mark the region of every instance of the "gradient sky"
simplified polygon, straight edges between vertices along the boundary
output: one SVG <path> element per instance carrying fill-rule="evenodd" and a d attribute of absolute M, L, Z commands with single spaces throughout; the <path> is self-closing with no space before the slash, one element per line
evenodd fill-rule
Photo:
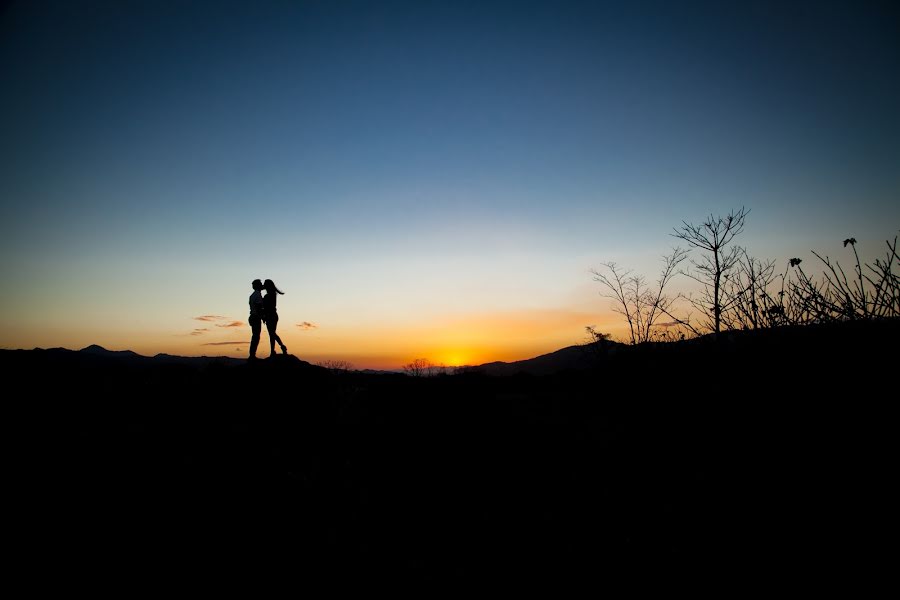
<path fill-rule="evenodd" d="M 900 227 L 900 15 L 897 2 L 349 2 L 18 2 L 0 11 L 0 277 L 0 348 L 103 346 L 140 352 L 245 356 L 250 333 L 246 320 L 251 279 L 272 277 L 287 294 L 279 298 L 280 332 L 291 352 L 306 360 L 344 359 L 360 367 L 392 368 L 421 356 L 451 365 L 527 358 L 585 340 L 584 325 L 623 332 L 589 270 L 610 259 L 655 277 L 659 257 L 673 245 L 672 226 L 744 206 L 752 209 L 741 242 L 759 257 L 812 259 L 811 249 L 847 260 L 840 240 L 853 235 L 863 256 L 878 256 Z"/>

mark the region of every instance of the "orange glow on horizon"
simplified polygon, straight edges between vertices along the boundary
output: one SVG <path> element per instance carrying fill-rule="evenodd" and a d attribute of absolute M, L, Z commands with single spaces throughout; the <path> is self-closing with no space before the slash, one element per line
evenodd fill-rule
<path fill-rule="evenodd" d="M 471 361 L 467 357 L 467 353 L 460 351 L 450 351 L 438 356 L 438 363 L 441 364 L 452 367 L 457 367 L 471 364 Z"/>
<path fill-rule="evenodd" d="M 286 311 L 278 332 L 293 355 L 312 364 L 328 361 L 350 362 L 355 369 L 399 370 L 416 359 L 423 358 L 434 364 L 450 367 L 471 366 L 497 361 L 510 362 L 528 359 L 586 341 L 585 325 L 596 325 L 603 331 L 618 334 L 616 317 L 568 309 L 522 309 L 517 311 L 438 315 L 415 322 L 381 322 L 375 325 L 352 321 L 336 323 L 323 320 L 315 329 L 300 329 L 293 324 L 301 322 Z M 174 327 L 118 328 L 101 332 L 99 328 L 63 327 L 36 335 L 25 326 L 11 327 L 8 331 L 18 344 L 6 344 L 7 348 L 62 347 L 77 350 L 95 343 L 111 350 L 131 350 L 146 356 L 162 353 L 186 356 L 225 356 L 242 359 L 247 356 L 250 330 L 246 324 L 232 325 L 232 316 L 214 321 L 201 321 L 186 317 Z M 266 358 L 269 354 L 268 335 L 264 328 L 257 355 Z"/>

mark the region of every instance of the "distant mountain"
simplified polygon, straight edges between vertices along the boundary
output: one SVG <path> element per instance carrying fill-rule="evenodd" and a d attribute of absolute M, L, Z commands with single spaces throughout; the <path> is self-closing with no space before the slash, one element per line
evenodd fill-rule
<path fill-rule="evenodd" d="M 82 353 L 110 357 L 139 357 L 143 356 L 129 350 L 117 351 L 109 350 L 101 346 L 93 344 L 78 351 Z"/>
<path fill-rule="evenodd" d="M 220 356 L 187 357 L 160 353 L 152 357 L 139 354 L 130 350 L 115 351 L 93 344 L 78 351 L 78 354 L 97 357 L 116 359 L 131 366 L 174 365 L 180 365 L 196 367 L 204 367 L 212 363 L 221 364 L 227 366 L 234 366 L 246 363 L 246 360 Z"/>
<path fill-rule="evenodd" d="M 220 356 L 207 356 L 193 357 L 179 356 L 161 353 L 151 357 L 139 354 L 130 350 L 109 350 L 95 343 L 79 350 L 72 350 L 60 347 L 44 349 L 39 347 L 32 350 L 0 350 L 0 355 L 9 358 L 18 357 L 22 360 L 29 360 L 29 364 L 39 360 L 52 364 L 85 367 L 147 368 L 166 367 L 176 365 L 194 368 L 204 368 L 210 365 L 232 367 L 246 364 L 247 360 Z"/>
<path fill-rule="evenodd" d="M 71 385 L 92 383 L 111 389 L 127 385 L 129 390 L 140 389 L 142 393 L 151 387 L 158 390 L 168 390 L 168 386 L 178 386 L 188 379 L 218 381 L 223 377 L 239 381 L 259 375 L 284 381 L 299 375 L 317 380 L 328 373 L 327 369 L 313 365 L 292 355 L 279 355 L 250 362 L 246 360 L 220 356 L 185 357 L 161 353 L 154 356 L 144 356 L 132 351 L 111 351 L 98 345 L 92 345 L 80 350 L 71 350 L 63 348 L 23 350 L 0 350 L 0 369 L 19 377 L 47 378 L 53 382 L 68 381 Z M 58 392 L 67 393 L 65 387 Z"/>
<path fill-rule="evenodd" d="M 35 353 L 50 359 L 88 366 L 116 365 L 133 368 L 179 366 L 195 368 L 204 368 L 210 365 L 233 367 L 249 364 L 246 359 L 221 356 L 188 357 L 161 353 L 151 356 L 142 355 L 130 350 L 109 350 L 95 343 L 76 351 L 63 348 L 6 351 L 2 353 Z M 543 375 L 569 370 L 582 370 L 596 366 L 598 357 L 607 353 L 622 345 L 612 342 L 602 342 L 602 347 L 592 344 L 571 346 L 529 359 L 511 362 L 496 361 L 462 369 L 490 375 L 505 376 L 520 374 Z M 291 355 L 284 357 L 278 355 L 270 359 L 260 358 L 258 363 L 283 368 L 312 365 Z M 363 375 L 395 375 L 403 373 L 398 370 L 385 370 L 365 369 L 352 372 Z"/>
<path fill-rule="evenodd" d="M 606 341 L 597 343 L 571 346 L 546 354 L 534 358 L 511 362 L 494 361 L 471 368 L 475 371 L 490 375 L 505 376 L 520 374 L 541 375 L 547 375 L 569 370 L 582 370 L 596 367 L 598 359 L 618 349 L 622 344 Z"/>

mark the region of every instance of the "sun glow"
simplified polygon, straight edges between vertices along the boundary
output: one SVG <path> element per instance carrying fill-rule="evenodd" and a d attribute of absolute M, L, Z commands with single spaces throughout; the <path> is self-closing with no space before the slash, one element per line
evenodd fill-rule
<path fill-rule="evenodd" d="M 465 352 L 457 351 L 449 351 L 439 356 L 438 363 L 448 366 L 453 367 L 463 366 L 469 364 L 468 356 Z"/>

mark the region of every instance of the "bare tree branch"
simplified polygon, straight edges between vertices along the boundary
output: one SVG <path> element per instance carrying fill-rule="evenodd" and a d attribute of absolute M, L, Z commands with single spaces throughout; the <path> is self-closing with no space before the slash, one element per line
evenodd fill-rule
<path fill-rule="evenodd" d="M 734 238 L 743 231 L 748 210 L 742 207 L 740 210 L 734 211 L 723 217 L 710 214 L 699 226 L 683 221 L 681 227 L 674 230 L 673 236 L 684 241 L 690 246 L 706 252 L 698 261 L 692 261 L 695 272 L 681 271 L 687 276 L 702 284 L 704 288 L 704 294 L 701 299 L 693 300 L 693 305 L 710 317 L 713 332 L 721 332 L 723 307 L 722 282 L 739 263 L 743 251 L 736 246 L 728 247 Z"/>
<path fill-rule="evenodd" d="M 601 283 L 606 289 L 600 294 L 614 301 L 613 310 L 625 317 L 629 327 L 630 342 L 634 344 L 650 341 L 657 333 L 659 318 L 668 311 L 675 299 L 666 295 L 665 289 L 678 270 L 678 266 L 686 259 L 687 251 L 676 247 L 671 253 L 663 257 L 663 267 L 659 277 L 656 281 L 656 287 L 651 289 L 643 276 L 633 274 L 630 270 L 624 270 L 613 262 L 603 264 L 604 270 L 591 270 L 595 280 Z"/>

